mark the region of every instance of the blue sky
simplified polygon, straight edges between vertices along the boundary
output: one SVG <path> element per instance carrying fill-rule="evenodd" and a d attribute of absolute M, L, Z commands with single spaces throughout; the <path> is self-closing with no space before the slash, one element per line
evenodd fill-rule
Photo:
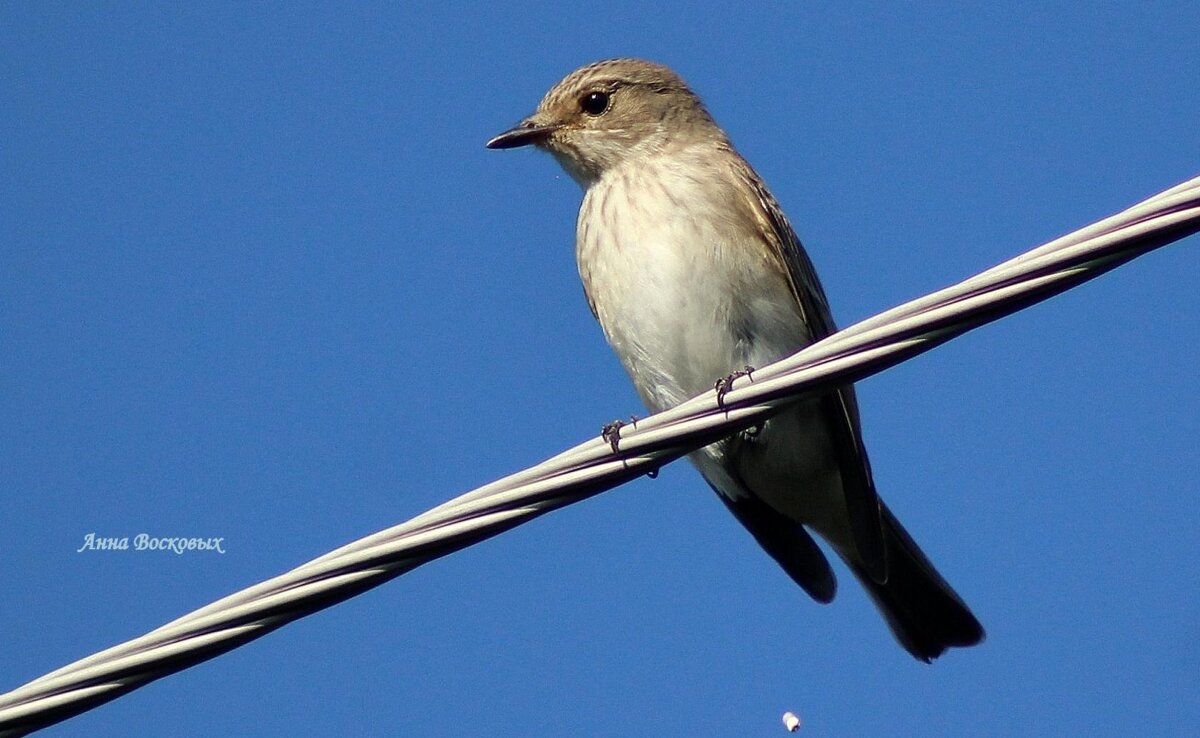
<path fill-rule="evenodd" d="M 642 409 L 585 306 L 572 255 L 578 187 L 544 154 L 485 151 L 483 142 L 530 111 L 548 87 L 580 63 L 625 54 L 668 62 L 690 81 L 781 201 L 814 259 L 842 325 L 951 283 L 1200 172 L 1199 6 L 1181 2 L 1129 9 L 1038 2 L 967 10 L 960 4 L 807 4 L 739 12 L 615 2 L 591 9 L 532 2 L 450 9 L 372 5 L 3 4 L 0 13 L 0 491 L 5 593 L 0 603 L 0 689 L 6 690 L 593 436 L 604 422 Z M 681 464 L 510 532 L 54 728 L 46 734 L 764 735 L 781 735 L 785 709 L 803 717 L 803 735 L 1187 735 L 1200 721 L 1200 514 L 1196 504 L 1200 462 L 1200 265 L 1195 237 L 860 384 L 865 431 L 880 492 L 985 624 L 987 643 L 923 666 L 902 651 L 843 567 L 837 602 L 816 606 L 763 554 L 689 467 Z M 76 552 L 88 534 L 224 537 L 225 555 Z"/>

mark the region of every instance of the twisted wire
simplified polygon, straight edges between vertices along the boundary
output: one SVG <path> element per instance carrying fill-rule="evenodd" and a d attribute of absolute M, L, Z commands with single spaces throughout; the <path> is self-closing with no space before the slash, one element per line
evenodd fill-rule
<path fill-rule="evenodd" d="M 1081 284 L 1150 251 L 1200 231 L 1200 180 L 1199 176 L 1152 197 L 1124 211 L 1034 249 L 957 284 L 871 317 L 735 382 L 720 402 L 712 391 L 622 429 L 615 451 L 606 439 L 594 438 L 539 464 L 457 497 L 409 520 L 336 549 L 297 568 L 198 609 L 144 635 L 58 669 L 0 696 L 0 736 L 19 735 L 69 718 L 165 676 L 228 651 L 302 617 L 345 600 L 426 563 L 659 468 L 694 449 L 762 421 L 803 396 L 870 376 L 992 321 Z"/>

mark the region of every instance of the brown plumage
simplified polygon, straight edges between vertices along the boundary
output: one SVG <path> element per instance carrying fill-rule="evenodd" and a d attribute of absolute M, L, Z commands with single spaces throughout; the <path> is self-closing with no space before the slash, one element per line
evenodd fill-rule
<path fill-rule="evenodd" d="M 711 389 L 715 380 L 747 365 L 762 367 L 836 331 L 829 305 L 812 264 L 774 197 L 710 116 L 699 97 L 668 67 L 640 60 L 618 59 L 594 63 L 571 73 L 548 92 L 533 115 L 488 143 L 492 148 L 534 145 L 549 151 L 585 190 L 577 227 L 577 260 L 590 307 L 645 403 L 656 412 Z M 832 601 L 836 588 L 833 571 L 808 531 L 818 532 L 847 563 L 883 613 L 898 641 L 917 658 L 928 662 L 950 647 L 975 645 L 983 639 L 982 627 L 878 497 L 861 435 L 859 411 L 852 385 L 786 407 L 754 434 L 738 434 L 693 453 L 690 459 L 741 523 L 796 582 L 818 602 Z"/>

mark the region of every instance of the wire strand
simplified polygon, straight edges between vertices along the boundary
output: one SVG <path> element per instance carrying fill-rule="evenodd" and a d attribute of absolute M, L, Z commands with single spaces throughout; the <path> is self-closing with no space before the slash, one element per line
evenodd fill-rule
<path fill-rule="evenodd" d="M 1156 195 L 1117 214 L 1031 250 L 957 284 L 871 317 L 735 382 L 719 405 L 714 391 L 623 428 L 616 452 L 605 439 L 592 439 L 539 464 L 466 493 L 398 525 L 340 547 L 297 568 L 209 604 L 144 635 L 58 669 L 0 696 L 0 736 L 20 735 L 72 717 L 154 681 L 238 647 L 295 620 L 355 596 L 430 561 L 648 473 L 701 446 L 762 421 L 786 405 L 805 396 L 875 374 L 985 324 L 1081 284 L 1150 251 L 1200 231 L 1200 180 L 1199 176 Z"/>

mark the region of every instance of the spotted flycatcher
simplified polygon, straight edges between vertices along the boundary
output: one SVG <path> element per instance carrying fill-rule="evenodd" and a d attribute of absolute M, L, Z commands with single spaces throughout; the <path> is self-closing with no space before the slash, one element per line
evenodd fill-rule
<path fill-rule="evenodd" d="M 533 115 L 488 142 L 489 149 L 534 145 L 551 153 L 584 190 L 576 234 L 577 260 L 589 305 L 645 404 L 656 413 L 702 393 L 743 367 L 767 365 L 837 331 L 815 270 L 774 197 L 684 81 L 666 66 L 634 59 L 600 61 L 576 70 L 549 90 Z M 982 627 L 877 495 L 862 440 L 854 387 L 848 385 L 783 409 L 754 432 L 739 433 L 691 454 L 693 464 L 757 541 L 812 598 L 825 604 L 833 599 L 837 585 L 830 565 L 808 531 L 820 534 L 845 561 L 876 603 L 899 642 L 916 658 L 928 662 L 950 647 L 975 645 L 984 638 Z"/>

